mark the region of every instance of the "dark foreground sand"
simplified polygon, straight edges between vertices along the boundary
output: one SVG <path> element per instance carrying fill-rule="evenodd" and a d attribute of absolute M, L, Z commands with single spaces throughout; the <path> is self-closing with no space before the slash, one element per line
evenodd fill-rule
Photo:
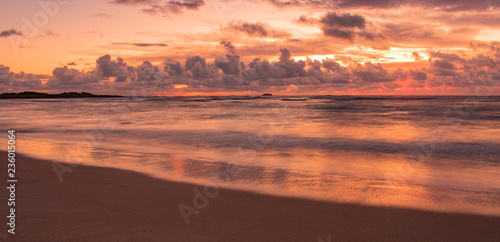
<path fill-rule="evenodd" d="M 81 166 L 75 167 L 73 172 L 63 174 L 63 183 L 59 183 L 49 162 L 18 156 L 17 161 L 18 182 L 16 202 L 17 220 L 16 235 L 8 235 L 5 241 L 308 241 L 312 242 L 329 241 L 326 236 L 330 235 L 331 241 L 500 241 L 500 218 L 480 216 L 437 213 L 405 209 L 369 207 L 365 206 L 319 202 L 299 199 L 267 196 L 229 190 L 221 190 L 218 196 L 210 200 L 210 204 L 197 215 L 192 215 L 192 224 L 186 225 L 178 207 L 180 202 L 192 205 L 194 185 L 163 181 L 132 172 L 113 169 Z M 7 190 L 1 192 L 1 209 L 2 221 L 6 220 L 7 212 Z M 0 152 L 3 168 L 7 170 L 6 152 Z M 0 233 L 6 234 L 6 226 L 4 222 Z"/>

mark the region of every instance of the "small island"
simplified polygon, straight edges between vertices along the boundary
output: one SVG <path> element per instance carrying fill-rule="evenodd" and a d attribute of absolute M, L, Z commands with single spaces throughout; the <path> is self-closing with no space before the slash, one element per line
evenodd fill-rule
<path fill-rule="evenodd" d="M 12 93 L 4 93 L 0 94 L 0 99 L 26 99 L 49 98 L 105 98 L 118 97 L 122 97 L 124 96 L 114 95 L 95 95 L 90 93 L 84 92 L 79 93 L 77 92 L 65 92 L 58 94 L 52 94 L 36 92 L 28 91 L 24 91 L 26 92 Z"/>
<path fill-rule="evenodd" d="M 270 93 L 266 93 L 262 94 L 262 96 L 267 97 L 274 96 Z"/>

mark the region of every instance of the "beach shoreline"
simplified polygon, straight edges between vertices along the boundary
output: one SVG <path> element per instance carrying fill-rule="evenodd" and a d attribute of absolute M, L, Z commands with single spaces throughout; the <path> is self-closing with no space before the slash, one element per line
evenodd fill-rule
<path fill-rule="evenodd" d="M 16 162 L 17 174 L 16 211 L 16 234 L 7 236 L 4 241 L 322 241 L 327 241 L 328 235 L 334 241 L 403 241 L 438 241 L 467 240 L 500 241 L 500 217 L 431 212 L 400 208 L 378 207 L 315 201 L 296 198 L 276 197 L 220 188 L 217 195 L 208 199 L 208 203 L 196 213 L 189 216 L 190 222 L 188 226 L 178 207 L 181 203 L 194 208 L 195 190 L 204 191 L 202 186 L 161 180 L 134 172 L 101 167 L 79 166 L 70 173 L 66 173 L 62 182 L 58 180 L 50 162 L 18 155 Z M 2 194 L 2 213 L 4 220 L 8 214 L 7 198 L 5 190 Z M 7 234 L 6 223 L 1 233 Z M 6 159 L 2 159 L 3 167 L 7 167 Z M 6 152 L 0 152 L 2 156 L 7 157 Z"/>

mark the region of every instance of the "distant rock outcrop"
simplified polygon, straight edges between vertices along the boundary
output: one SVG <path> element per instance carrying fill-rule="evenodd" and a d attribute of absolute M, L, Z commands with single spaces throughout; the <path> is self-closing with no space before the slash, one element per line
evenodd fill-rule
<path fill-rule="evenodd" d="M 58 94 L 38 93 L 40 92 L 24 91 L 26 92 L 12 93 L 6 93 L 0 94 L 0 99 L 17 99 L 24 98 L 22 99 L 44 98 L 102 98 L 117 97 L 121 97 L 123 96 L 115 95 L 95 95 L 90 93 L 84 92 L 79 93 L 77 92 L 66 92 Z"/>

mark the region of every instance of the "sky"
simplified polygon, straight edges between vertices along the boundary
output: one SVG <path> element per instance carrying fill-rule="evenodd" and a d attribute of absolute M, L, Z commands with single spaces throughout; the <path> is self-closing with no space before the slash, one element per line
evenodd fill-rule
<path fill-rule="evenodd" d="M 500 0 L 301 0 L 20 0 L 14 1 L 0 0 L 0 92 L 39 91 L 49 92 L 84 91 L 98 94 L 187 95 L 247 95 L 267 92 L 286 95 L 316 94 L 331 95 L 468 95 L 483 90 L 496 91 L 500 89 Z"/>

